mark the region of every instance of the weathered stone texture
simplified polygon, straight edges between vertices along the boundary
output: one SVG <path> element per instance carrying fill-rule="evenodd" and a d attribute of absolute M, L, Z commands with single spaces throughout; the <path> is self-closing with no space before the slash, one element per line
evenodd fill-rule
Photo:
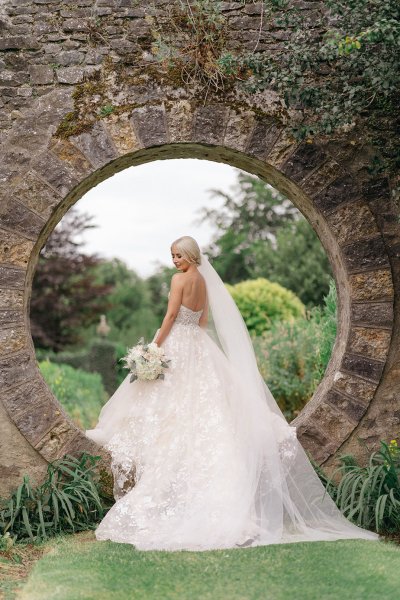
<path fill-rule="evenodd" d="M 353 327 L 350 333 L 348 348 L 349 353 L 359 354 L 372 357 L 376 359 L 384 360 L 387 354 L 390 342 L 391 332 L 387 330 L 377 329 L 373 328 Z"/>
<path fill-rule="evenodd" d="M 26 335 L 25 328 L 21 327 L 17 328 L 11 327 L 13 328 L 0 329 L 0 356 L 7 355 L 20 350 L 26 345 L 27 341 Z"/>
<path fill-rule="evenodd" d="M 137 138 L 140 142 L 142 147 L 147 147 L 164 144 L 169 141 L 166 126 L 166 116 L 164 107 L 158 106 L 149 106 L 134 109 L 132 113 L 132 124 Z"/>
<path fill-rule="evenodd" d="M 376 384 L 345 372 L 337 371 L 334 377 L 334 389 L 341 391 L 344 395 L 355 398 L 366 406 L 373 398 L 376 388 Z"/>
<path fill-rule="evenodd" d="M 389 328 L 393 325 L 394 314 L 393 313 L 393 302 L 382 302 L 378 303 L 370 302 L 365 303 L 353 303 L 351 307 L 351 315 L 354 324 L 361 324 L 378 325 Z"/>
<path fill-rule="evenodd" d="M 33 248 L 34 242 L 25 238 L 18 234 L 5 230 L 1 230 L 0 235 L 0 263 L 5 263 L 20 267 L 25 267 L 27 264 Z"/>
<path fill-rule="evenodd" d="M 349 278 L 351 295 L 354 300 L 384 300 L 393 298 L 393 293 L 392 278 L 390 270 L 377 270 L 361 273 L 351 274 Z"/>

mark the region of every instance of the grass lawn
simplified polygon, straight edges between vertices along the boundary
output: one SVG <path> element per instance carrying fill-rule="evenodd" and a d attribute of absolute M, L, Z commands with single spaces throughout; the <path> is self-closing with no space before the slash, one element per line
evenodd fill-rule
<path fill-rule="evenodd" d="M 18 600 L 170 600 L 182 599 L 193 600 L 315 600 L 360 600 L 398 597 L 400 588 L 400 547 L 392 543 L 350 540 L 346 541 L 301 543 L 242 549 L 234 549 L 204 552 L 139 552 L 129 545 L 95 541 L 92 532 L 51 541 L 48 551 L 35 565 L 22 591 L 17 596 Z"/>

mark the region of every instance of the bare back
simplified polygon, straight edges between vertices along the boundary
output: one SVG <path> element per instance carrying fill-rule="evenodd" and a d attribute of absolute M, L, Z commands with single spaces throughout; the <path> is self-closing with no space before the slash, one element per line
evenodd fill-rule
<path fill-rule="evenodd" d="M 193 311 L 199 311 L 204 309 L 206 302 L 206 285 L 203 276 L 196 270 L 195 272 L 182 274 L 183 287 L 182 292 L 182 304 Z"/>

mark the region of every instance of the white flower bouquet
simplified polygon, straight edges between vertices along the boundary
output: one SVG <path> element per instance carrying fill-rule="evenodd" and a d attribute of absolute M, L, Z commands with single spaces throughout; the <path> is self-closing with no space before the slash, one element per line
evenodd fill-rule
<path fill-rule="evenodd" d="M 146 344 L 142 337 L 136 346 L 128 349 L 127 353 L 121 360 L 125 362 L 125 367 L 129 369 L 131 373 L 130 382 L 137 380 L 144 381 L 150 381 L 158 379 L 164 379 L 165 375 L 165 369 L 169 368 L 170 361 L 165 358 L 164 349 L 153 342 Z"/>

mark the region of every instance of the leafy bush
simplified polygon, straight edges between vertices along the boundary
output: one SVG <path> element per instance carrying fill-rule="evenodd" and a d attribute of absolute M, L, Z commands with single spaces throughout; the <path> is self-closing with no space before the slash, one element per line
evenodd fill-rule
<path fill-rule="evenodd" d="M 84 429 L 89 429 L 95 425 L 101 408 L 107 399 L 107 395 L 102 383 L 101 376 L 97 373 L 88 373 L 82 370 L 73 368 L 68 365 L 54 364 L 49 361 L 44 361 L 38 364 L 46 382 L 63 407 L 75 423 L 80 427 Z"/>
<path fill-rule="evenodd" d="M 272 328 L 274 322 L 279 321 L 293 321 L 294 319 L 303 315 L 305 310 L 304 306 L 294 293 L 284 288 L 279 284 L 271 282 L 263 277 L 258 279 L 245 281 L 232 285 L 226 286 L 238 307 L 246 323 L 249 332 L 256 335 L 260 335 L 264 332 Z"/>
<path fill-rule="evenodd" d="M 400 450 L 395 439 L 388 444 L 382 440 L 379 450 L 372 453 L 366 467 L 360 466 L 352 455 L 345 455 L 340 458 L 341 466 L 336 470 L 342 474 L 340 482 L 336 485 L 330 480 L 326 486 L 343 514 L 358 525 L 368 529 L 372 529 L 380 533 L 389 533 L 400 532 Z"/>
<path fill-rule="evenodd" d="M 311 397 L 322 378 L 330 358 L 336 335 L 336 292 L 334 281 L 331 279 L 329 292 L 324 301 L 324 307 L 315 307 L 306 313 L 305 317 L 299 318 L 291 322 L 275 322 L 264 335 L 254 338 L 253 342 L 259 369 L 263 377 L 286 417 L 290 420 L 296 416 Z"/>
<path fill-rule="evenodd" d="M 94 467 L 99 458 L 83 453 L 80 459 L 68 455 L 49 464 L 45 481 L 39 486 L 33 487 L 26 475 L 21 484 L 8 500 L 0 499 L 0 532 L 4 540 L 8 532 L 14 541 L 35 541 L 47 538 L 61 532 L 70 533 L 94 528 L 104 514 L 104 507 L 98 489 L 97 477 Z"/>
<path fill-rule="evenodd" d="M 400 449 L 396 440 L 391 440 L 389 444 L 381 440 L 379 450 L 372 453 L 366 466 L 360 466 L 353 455 L 342 455 L 339 459 L 340 466 L 330 476 L 313 459 L 309 457 L 317 474 L 327 491 L 343 514 L 350 520 L 362 527 L 385 535 L 392 534 L 400 534 Z M 336 483 L 337 474 L 342 475 Z"/>

